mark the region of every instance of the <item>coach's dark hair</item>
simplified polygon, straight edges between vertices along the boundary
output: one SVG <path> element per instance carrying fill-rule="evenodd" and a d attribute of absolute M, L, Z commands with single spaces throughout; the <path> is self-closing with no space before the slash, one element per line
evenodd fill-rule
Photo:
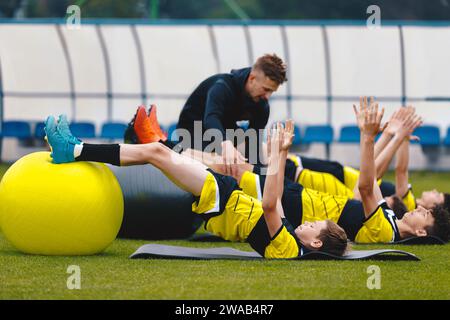
<path fill-rule="evenodd" d="M 344 255 L 349 248 L 347 240 L 347 236 L 344 230 L 339 226 L 335 223 L 330 220 L 326 220 L 326 229 L 322 230 L 321 231 L 318 237 L 322 242 L 322 246 L 318 250 L 325 252 L 338 256 Z"/>
<path fill-rule="evenodd" d="M 426 227 L 427 234 L 438 237 L 446 242 L 449 240 L 450 228 L 450 214 L 442 205 L 438 205 L 431 209 L 431 213 L 434 218 L 434 224 L 430 227 Z"/>
<path fill-rule="evenodd" d="M 265 55 L 257 59 L 256 63 L 253 66 L 253 70 L 260 70 L 270 79 L 280 85 L 287 81 L 286 72 L 287 74 L 287 67 L 284 61 L 275 54 L 265 54 Z"/>

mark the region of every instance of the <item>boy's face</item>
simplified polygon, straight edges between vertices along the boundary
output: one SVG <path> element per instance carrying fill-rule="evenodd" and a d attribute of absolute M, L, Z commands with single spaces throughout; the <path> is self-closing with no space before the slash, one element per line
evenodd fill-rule
<path fill-rule="evenodd" d="M 434 190 L 428 191 L 424 191 L 422 194 L 421 198 L 420 198 L 416 200 L 417 204 L 424 207 L 425 208 L 430 209 L 434 207 L 435 205 L 444 203 L 444 196 L 442 192 L 438 192 L 435 188 Z"/>
<path fill-rule="evenodd" d="M 295 233 L 301 243 L 310 249 L 318 249 L 322 246 L 322 242 L 319 238 L 321 231 L 327 229 L 327 223 L 324 219 L 323 221 L 307 222 L 300 225 L 295 229 Z"/>
<path fill-rule="evenodd" d="M 414 232 L 418 236 L 427 236 L 426 228 L 433 226 L 435 220 L 430 210 L 425 208 L 419 205 L 418 208 L 410 212 L 405 213 L 402 219 L 402 221 L 408 225 Z"/>

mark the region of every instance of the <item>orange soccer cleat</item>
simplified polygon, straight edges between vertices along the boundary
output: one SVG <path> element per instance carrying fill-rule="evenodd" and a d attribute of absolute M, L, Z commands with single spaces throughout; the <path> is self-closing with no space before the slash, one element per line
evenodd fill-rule
<path fill-rule="evenodd" d="M 145 143 L 157 142 L 161 140 L 160 133 L 155 130 L 155 125 L 152 124 L 149 117 L 147 114 L 145 106 L 140 106 L 137 111 L 134 120 L 133 128 L 135 133 L 137 137 L 138 143 L 144 144 Z M 159 124 L 157 127 L 159 128 Z"/>
<path fill-rule="evenodd" d="M 156 113 L 157 109 L 156 105 L 151 105 L 151 106 L 148 112 L 148 117 L 150 121 L 150 125 L 152 129 L 152 131 L 158 135 L 160 139 L 160 140 L 165 141 L 167 140 L 167 135 L 160 127 L 158 122 Z"/>

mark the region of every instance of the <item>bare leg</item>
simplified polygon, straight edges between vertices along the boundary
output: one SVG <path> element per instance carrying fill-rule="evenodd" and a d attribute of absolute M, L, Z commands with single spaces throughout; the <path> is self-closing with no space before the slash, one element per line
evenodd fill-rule
<path fill-rule="evenodd" d="M 226 175 L 226 171 L 222 156 L 212 153 L 203 152 L 198 150 L 188 149 L 183 152 L 183 155 L 191 158 L 201 162 L 210 168 L 214 171 L 223 175 Z M 245 171 L 253 172 L 254 166 L 248 163 L 245 163 L 236 165 L 237 169 L 233 176 L 239 183 Z"/>
<path fill-rule="evenodd" d="M 150 163 L 159 169 L 174 183 L 184 190 L 191 193 L 196 196 L 200 195 L 206 178 L 208 174 L 206 166 L 199 162 L 179 154 L 159 143 L 151 143 L 138 145 L 120 144 L 120 155 L 121 165 L 125 166 Z"/>
<path fill-rule="evenodd" d="M 214 153 L 210 153 L 204 152 L 197 150 L 191 149 L 187 149 L 181 154 L 184 156 L 189 157 L 198 161 L 202 163 L 210 168 L 214 171 L 221 174 L 225 175 L 225 167 L 223 162 L 223 158 L 221 156 Z"/>

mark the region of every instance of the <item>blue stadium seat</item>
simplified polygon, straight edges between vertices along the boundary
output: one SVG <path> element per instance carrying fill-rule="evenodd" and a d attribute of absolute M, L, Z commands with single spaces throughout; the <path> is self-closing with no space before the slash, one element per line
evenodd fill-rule
<path fill-rule="evenodd" d="M 123 139 L 125 131 L 127 127 L 127 125 L 123 123 L 108 122 L 110 123 L 105 123 L 102 125 L 100 137 L 106 139 Z"/>
<path fill-rule="evenodd" d="M 1 136 L 4 137 L 10 137 L 22 139 L 28 139 L 32 137 L 31 132 L 30 124 L 26 122 L 22 121 L 5 121 L 2 125 L 2 129 Z"/>
<path fill-rule="evenodd" d="M 300 145 L 302 140 L 300 127 L 299 126 L 295 124 L 294 127 L 294 136 L 292 145 Z"/>
<path fill-rule="evenodd" d="M 339 142 L 344 143 L 360 143 L 360 132 L 359 128 L 355 125 L 351 125 L 349 126 L 345 126 L 341 127 L 340 132 Z"/>
<path fill-rule="evenodd" d="M 95 132 L 95 126 L 93 123 L 85 122 L 77 122 L 75 123 L 71 123 L 70 125 L 70 129 L 74 136 L 78 137 L 79 138 L 94 138 L 96 137 Z"/>
<path fill-rule="evenodd" d="M 445 146 L 450 147 L 450 126 L 447 130 L 447 132 L 446 137 L 445 137 L 443 142 Z"/>
<path fill-rule="evenodd" d="M 172 141 L 177 141 L 178 139 L 178 137 L 176 133 L 175 134 L 172 138 L 172 135 L 177 127 L 177 123 L 172 123 L 167 129 L 168 139 Z"/>
<path fill-rule="evenodd" d="M 303 144 L 316 143 L 323 143 L 328 144 L 332 143 L 334 134 L 333 129 L 331 126 L 327 125 L 320 125 L 316 126 L 308 126 L 305 131 L 305 133 L 301 141 Z"/>
<path fill-rule="evenodd" d="M 44 122 L 40 122 L 36 124 L 34 132 L 34 137 L 38 139 L 43 139 L 45 136 L 46 135 L 44 130 L 45 126 L 45 124 Z"/>
<path fill-rule="evenodd" d="M 430 125 L 426 125 L 418 128 L 413 132 L 413 135 L 417 136 L 420 138 L 420 142 L 414 141 L 411 143 L 419 144 L 423 146 L 439 146 L 441 142 L 440 134 L 440 130 L 439 127 Z"/>

